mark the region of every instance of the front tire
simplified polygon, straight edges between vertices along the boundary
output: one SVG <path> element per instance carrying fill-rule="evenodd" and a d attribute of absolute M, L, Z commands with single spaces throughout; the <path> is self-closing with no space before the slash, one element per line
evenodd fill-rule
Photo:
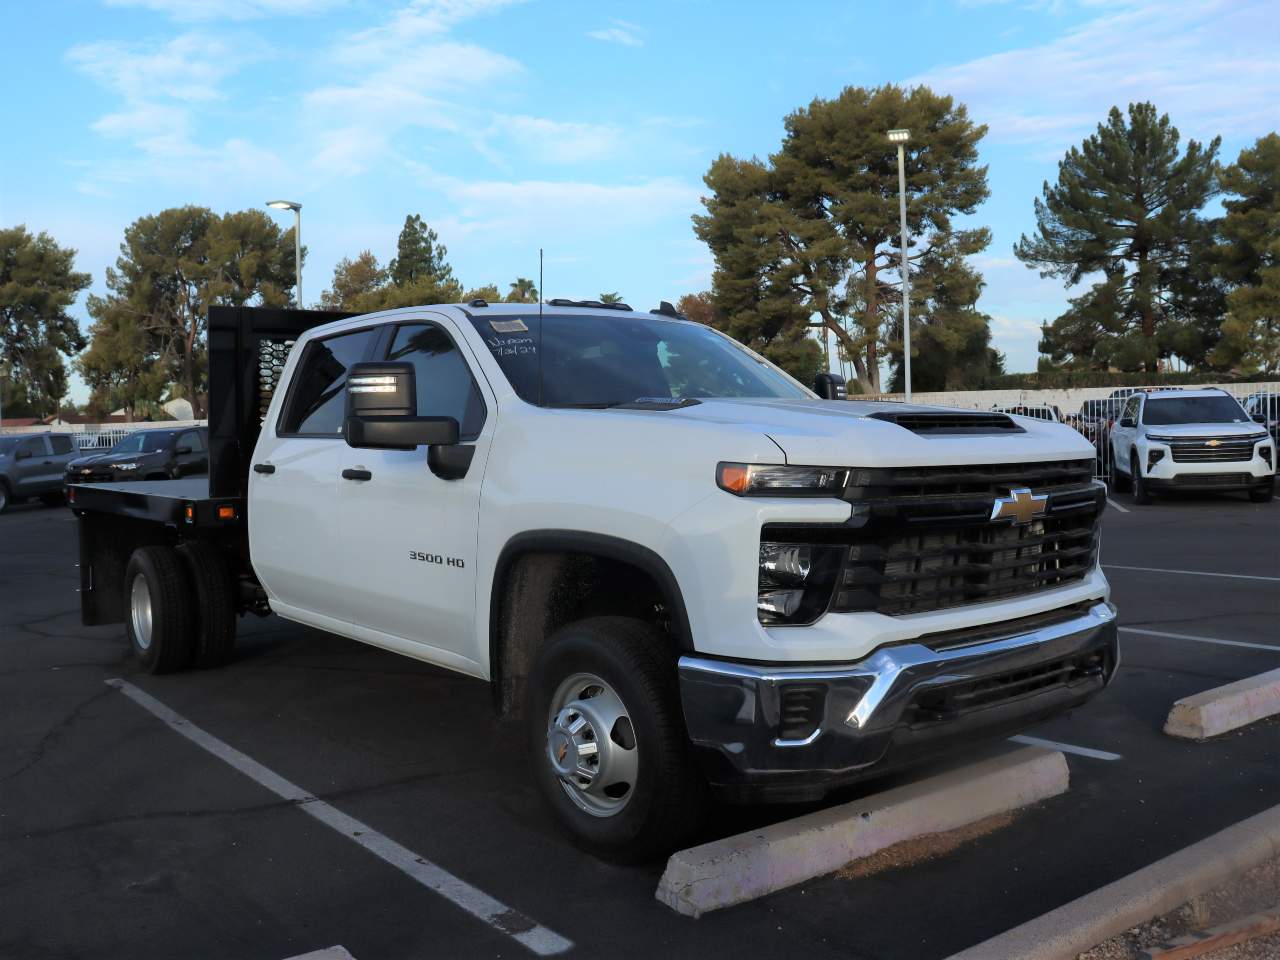
<path fill-rule="evenodd" d="M 584 847 L 601 858 L 620 863 L 644 862 L 667 854 L 699 826 L 708 790 L 691 757 L 680 705 L 675 667 L 668 639 L 652 625 L 627 617 L 598 617 L 572 623 L 553 634 L 539 652 L 530 676 L 526 723 L 535 781 L 560 824 Z"/>
<path fill-rule="evenodd" d="M 1262 503 L 1271 502 L 1274 498 L 1275 485 L 1274 481 L 1262 487 L 1253 488 L 1248 491 L 1250 500 L 1256 503 Z"/>
<path fill-rule="evenodd" d="M 3 514 L 9 506 L 12 500 L 6 481 L 0 480 L 0 514 Z"/>
<path fill-rule="evenodd" d="M 172 546 L 145 546 L 134 551 L 126 566 L 123 587 L 123 605 L 127 635 L 135 654 L 147 673 L 158 674 L 180 670 L 190 662 L 193 647 L 191 586 L 184 563 Z"/>
<path fill-rule="evenodd" d="M 1133 502 L 1138 505 L 1148 505 L 1152 503 L 1153 499 L 1141 474 L 1136 456 L 1130 456 L 1130 473 L 1133 495 Z"/>
<path fill-rule="evenodd" d="M 1125 493 L 1129 492 L 1131 485 L 1131 478 L 1124 475 L 1120 469 L 1120 458 L 1116 457 L 1114 449 L 1112 447 L 1111 478 L 1112 493 Z"/>

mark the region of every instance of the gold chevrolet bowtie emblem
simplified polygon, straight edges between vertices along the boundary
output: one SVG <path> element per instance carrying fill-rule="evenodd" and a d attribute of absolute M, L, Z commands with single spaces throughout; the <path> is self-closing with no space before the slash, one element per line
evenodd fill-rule
<path fill-rule="evenodd" d="M 1211 447 L 1216 447 L 1221 445 L 1222 441 L 1217 439 L 1211 439 L 1206 442 L 1206 446 Z"/>
<path fill-rule="evenodd" d="M 1017 524 L 1029 524 L 1036 518 L 1045 516 L 1047 508 L 1048 494 L 1034 495 L 1029 488 L 1016 488 L 1010 490 L 1010 496 L 1006 498 L 995 498 L 990 519 L 993 521 L 1010 519 Z"/>

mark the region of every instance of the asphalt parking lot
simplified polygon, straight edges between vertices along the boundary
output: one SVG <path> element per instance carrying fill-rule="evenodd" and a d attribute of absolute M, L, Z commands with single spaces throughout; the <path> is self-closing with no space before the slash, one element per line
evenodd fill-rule
<path fill-rule="evenodd" d="M 675 915 L 652 898 L 663 865 L 619 869 L 580 853 L 559 835 L 533 790 L 516 737 L 492 718 L 486 685 L 274 618 L 242 621 L 240 657 L 226 668 L 158 678 L 137 673 L 120 627 L 83 628 L 79 622 L 74 521 L 68 510 L 21 505 L 0 518 L 0 957 L 285 958 L 341 943 L 356 959 L 532 955 L 499 924 L 485 924 L 180 735 L 105 681 L 120 677 L 274 773 L 572 943 L 568 956 L 942 958 L 1103 885 L 1280 801 L 1280 722 L 1267 722 L 1200 745 L 1162 735 L 1167 709 L 1177 698 L 1280 666 L 1280 502 L 1253 505 L 1242 496 L 1166 499 L 1144 508 L 1119 495 L 1104 524 L 1103 556 L 1122 622 L 1122 663 L 1114 685 L 1085 708 L 1027 732 L 1070 749 L 1071 790 L 1020 814 L 1010 826 L 935 859 L 849 881 L 831 877 L 695 920 Z M 703 839 L 728 834 L 795 810 L 721 809 Z"/>

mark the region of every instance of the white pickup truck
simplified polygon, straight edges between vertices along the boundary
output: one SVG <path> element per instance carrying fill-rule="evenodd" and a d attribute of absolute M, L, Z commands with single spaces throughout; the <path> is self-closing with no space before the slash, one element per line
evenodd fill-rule
<path fill-rule="evenodd" d="M 337 319 L 315 313 L 239 309 L 211 310 L 211 477 L 204 479 L 72 487 L 72 505 L 81 519 L 82 612 L 86 623 L 124 622 L 137 657 L 153 673 L 227 660 L 240 613 L 271 613 L 491 682 L 496 708 L 525 725 L 535 779 L 559 820 L 585 846 L 611 859 L 640 860 L 669 849 L 693 829 L 709 794 L 740 801 L 816 799 L 834 787 L 1032 723 L 1085 702 L 1110 682 L 1118 662 L 1115 614 L 1097 556 L 1105 490 L 1092 480 L 1094 448 L 1069 427 L 993 413 L 823 399 L 729 337 L 663 309 L 647 313 L 552 300 L 539 307 L 472 302 Z"/>

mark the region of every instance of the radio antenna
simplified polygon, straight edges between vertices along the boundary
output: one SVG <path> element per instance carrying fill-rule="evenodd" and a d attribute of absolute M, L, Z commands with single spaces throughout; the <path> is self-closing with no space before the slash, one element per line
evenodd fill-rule
<path fill-rule="evenodd" d="M 543 338 L 543 288 L 544 284 L 543 273 L 543 249 L 539 247 L 539 261 L 538 304 L 539 309 L 538 318 L 538 407 L 543 406 L 543 352 L 542 348 Z"/>

